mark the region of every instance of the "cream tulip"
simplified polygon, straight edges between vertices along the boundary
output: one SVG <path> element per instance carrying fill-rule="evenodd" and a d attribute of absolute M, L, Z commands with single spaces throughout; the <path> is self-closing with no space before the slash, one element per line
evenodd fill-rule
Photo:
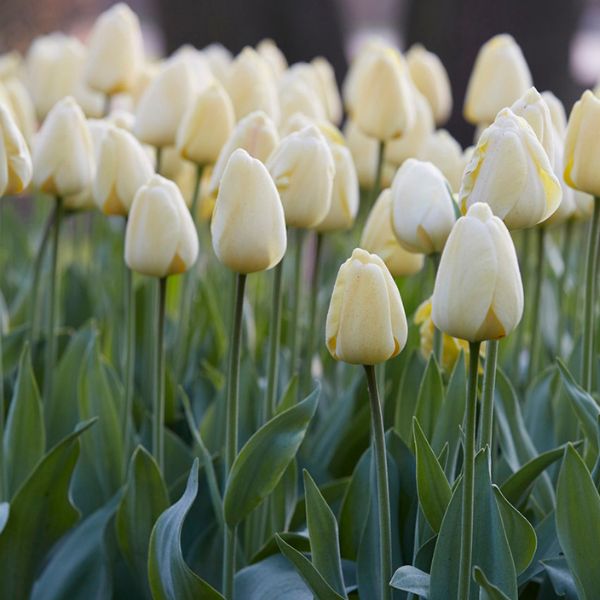
<path fill-rule="evenodd" d="M 600 138 L 598 134 L 600 130 L 600 99 L 587 89 L 583 94 L 580 100 L 575 103 L 571 112 L 568 123 L 565 145 L 565 166 L 564 177 L 568 185 L 578 190 L 592 195 L 596 197 L 600 196 L 600 171 L 599 167 L 600 153 Z"/>
<path fill-rule="evenodd" d="M 16 77 L 11 77 L 0 81 L 0 100 L 5 99 L 7 105 L 14 119 L 28 146 L 31 146 L 32 141 L 37 128 L 37 123 L 35 109 L 31 97 L 29 93 L 20 79 Z"/>
<path fill-rule="evenodd" d="M 323 135 L 329 144 L 335 144 L 346 145 L 346 141 L 341 131 L 334 125 L 326 119 L 314 119 L 302 113 L 297 112 L 292 115 L 282 126 L 280 130 L 281 137 L 285 137 L 291 133 L 299 131 L 310 125 L 316 126 Z"/>
<path fill-rule="evenodd" d="M 452 96 L 449 78 L 446 70 L 438 56 L 427 50 L 421 44 L 415 44 L 407 51 L 406 58 L 411 78 L 419 92 L 425 97 L 430 106 L 437 125 L 445 123 L 450 116 L 452 109 Z"/>
<path fill-rule="evenodd" d="M 392 183 L 392 226 L 399 243 L 408 251 L 429 254 L 441 252 L 456 220 L 455 205 L 448 182 L 437 167 L 430 163 L 409 158 L 397 172 Z"/>
<path fill-rule="evenodd" d="M 424 144 L 421 152 L 419 158 L 432 163 L 441 171 L 448 181 L 453 192 L 455 193 L 459 192 L 462 177 L 467 161 L 464 153 L 458 141 L 446 130 L 440 129 L 430 135 Z"/>
<path fill-rule="evenodd" d="M 322 57 L 316 57 L 311 62 L 319 83 L 319 88 L 321 92 L 321 96 L 325 110 L 327 119 L 335 125 L 339 125 L 342 120 L 343 115 L 342 102 L 333 67 L 329 61 Z"/>
<path fill-rule="evenodd" d="M 288 65 L 287 61 L 283 53 L 272 39 L 267 38 L 260 41 L 256 48 L 259 55 L 263 58 L 270 68 L 275 79 L 279 79 L 287 69 Z"/>
<path fill-rule="evenodd" d="M 503 220 L 509 229 L 529 228 L 547 219 L 559 206 L 562 194 L 560 183 L 555 175 L 549 158 L 533 130 L 523 118 L 517 116 L 509 109 L 504 109 L 498 115 L 494 123 L 484 131 L 465 170 L 459 195 L 459 204 L 463 215 L 474 203 L 487 202 L 495 214 Z"/>
<path fill-rule="evenodd" d="M 136 272 L 160 278 L 184 272 L 190 268 L 197 259 L 199 243 L 195 225 L 178 188 L 174 183 L 158 175 L 154 175 L 149 182 L 139 189 L 132 204 L 127 223 L 125 241 L 125 260 L 128 267 Z"/>
<path fill-rule="evenodd" d="M 56 196 L 63 197 L 80 193 L 88 189 L 93 177 L 93 150 L 91 137 L 83 112 L 73 98 L 68 97 L 61 100 L 51 109 L 35 139 L 32 158 L 33 166 L 33 183 L 41 191 Z"/>
<path fill-rule="evenodd" d="M 199 165 L 214 164 L 217 160 L 220 152 L 234 129 L 235 123 L 235 116 L 231 100 L 221 85 L 215 82 L 199 95 L 189 107 L 182 119 L 177 132 L 176 145 L 181 155 L 185 158 Z"/>
<path fill-rule="evenodd" d="M 468 84 L 465 98 L 464 111 L 465 119 L 473 124 L 488 123 L 493 122 L 498 112 L 504 108 L 510 106 L 530 88 L 532 84 L 531 75 L 526 61 L 520 48 L 512 36 L 505 33 L 492 38 L 481 47 L 477 56 Z"/>
<path fill-rule="evenodd" d="M 356 248 L 349 259 L 344 262 L 338 272 L 331 299 L 326 322 L 326 345 L 334 359 L 353 364 L 374 365 L 394 357 L 404 348 L 407 338 L 408 327 L 400 294 L 388 269 L 381 258 L 362 249 Z"/>
<path fill-rule="evenodd" d="M 0 55 L 0 80 L 4 81 L 4 80 L 20 76 L 23 66 L 23 57 L 18 51 L 14 50 Z"/>
<path fill-rule="evenodd" d="M 567 121 L 565 109 L 563 104 L 559 98 L 550 91 L 545 91 L 541 93 L 541 95 L 545 102 L 549 110 L 551 119 L 560 140 L 564 139 L 566 133 Z"/>
<path fill-rule="evenodd" d="M 575 209 L 574 216 L 576 219 L 584 221 L 589 219 L 593 216 L 595 201 L 594 196 L 578 190 L 573 190 L 574 192 Z"/>
<path fill-rule="evenodd" d="M 283 76 L 279 85 L 279 93 L 280 115 L 281 124 L 285 125 L 290 118 L 297 113 L 303 114 L 313 119 L 325 119 L 325 110 L 320 99 L 314 89 L 307 84 L 304 79 L 293 75 L 293 72 Z"/>
<path fill-rule="evenodd" d="M 372 207 L 366 222 L 360 240 L 360 246 L 369 252 L 376 254 L 384 261 L 391 274 L 395 277 L 412 275 L 420 271 L 424 264 L 424 255 L 407 251 L 399 244 L 392 227 L 392 195 L 390 189 L 384 189 Z"/>
<path fill-rule="evenodd" d="M 216 79 L 223 85 L 225 84 L 228 70 L 233 58 L 231 52 L 221 44 L 214 42 L 203 48 L 202 52 L 206 59 L 211 72 Z"/>
<path fill-rule="evenodd" d="M 262 162 L 252 157 L 243 149 L 237 149 L 230 157 L 224 171 L 211 222 L 211 234 L 216 257 L 228 268 L 238 273 L 251 273 L 270 269 L 280 262 L 286 251 L 287 239 L 284 213 L 278 192 L 269 173 Z"/>
<path fill-rule="evenodd" d="M 436 327 L 448 335 L 472 342 L 500 339 L 515 329 L 521 319 L 523 311 L 523 289 L 516 252 L 509 231 L 501 220 L 494 216 L 488 204 L 476 203 L 469 208 L 467 215 L 458 220 L 449 237 L 442 255 L 436 278 L 432 300 L 432 318 Z"/>
<path fill-rule="evenodd" d="M 118 3 L 107 10 L 98 17 L 92 29 L 88 43 L 88 52 L 85 69 L 85 80 L 90 87 L 108 95 L 132 89 L 140 73 L 144 59 L 143 54 L 143 43 L 139 20 L 135 13 L 124 3 Z"/>
<path fill-rule="evenodd" d="M 352 120 L 348 119 L 344 126 L 344 135 L 349 149 L 353 157 L 360 186 L 366 189 L 371 189 L 374 185 L 378 156 L 378 141 L 364 134 Z"/>
<path fill-rule="evenodd" d="M 29 184 L 32 177 L 32 163 L 30 153 L 23 137 L 7 108 L 0 103 L 0 197 L 5 195 L 20 194 Z"/>
<path fill-rule="evenodd" d="M 287 225 L 299 228 L 312 228 L 324 220 L 330 209 L 335 167 L 331 151 L 324 137 L 316 127 L 312 125 L 300 131 L 291 134 L 282 139 L 279 145 L 266 163 L 281 197 Z"/>

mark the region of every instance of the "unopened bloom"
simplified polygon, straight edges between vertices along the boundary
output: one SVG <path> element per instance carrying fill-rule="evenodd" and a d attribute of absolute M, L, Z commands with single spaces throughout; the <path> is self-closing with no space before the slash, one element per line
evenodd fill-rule
<path fill-rule="evenodd" d="M 249 273 L 267 270 L 279 263 L 285 253 L 287 243 L 285 219 L 279 195 L 271 177 L 262 162 L 252 157 L 244 149 L 237 149 L 229 159 L 222 178 L 211 224 L 211 231 L 214 249 L 218 259 L 231 270 L 240 273 Z"/>
<path fill-rule="evenodd" d="M 459 192 L 462 177 L 465 167 L 468 161 L 459 143 L 449 132 L 444 129 L 440 129 L 431 134 L 425 142 L 419 157 L 423 160 L 433 163 L 442 173 L 448 181 L 453 192 Z"/>
<path fill-rule="evenodd" d="M 363 230 L 360 241 L 360 246 L 369 252 L 376 254 L 383 259 L 391 274 L 395 277 L 412 275 L 420 271 L 424 264 L 424 254 L 410 252 L 402 247 L 397 240 L 392 227 L 392 197 L 390 189 L 384 189 L 371 209 Z"/>
<path fill-rule="evenodd" d="M 404 347 L 407 337 L 407 322 L 400 294 L 389 271 L 381 258 L 362 249 L 356 248 L 349 259 L 344 262 L 338 272 L 331 299 L 326 322 L 326 346 L 334 359 L 353 364 L 373 365 L 387 360 L 397 355 Z"/>
<path fill-rule="evenodd" d="M 105 94 L 111 94 L 132 89 L 140 73 L 143 62 L 143 44 L 139 20 L 135 13 L 124 3 L 114 5 L 98 17 L 92 29 L 88 44 L 88 53 L 85 70 L 85 77 L 88 84 L 93 88 Z"/>
<path fill-rule="evenodd" d="M 140 273 L 160 278 L 184 272 L 193 265 L 197 257 L 199 244 L 195 225 L 178 188 L 173 182 L 155 174 L 149 182 L 140 188 L 135 197 L 128 217 L 125 241 L 125 260 L 129 268 Z"/>
<path fill-rule="evenodd" d="M 257 52 L 261 56 L 271 69 L 273 76 L 277 79 L 286 71 L 288 64 L 284 54 L 273 40 L 269 38 L 265 38 L 258 43 L 256 47 Z"/>
<path fill-rule="evenodd" d="M 331 199 L 335 169 L 332 153 L 324 137 L 316 127 L 312 125 L 291 134 L 282 139 L 279 145 L 266 163 L 281 197 L 287 225 L 302 228 L 310 228 L 319 224 L 327 215 L 331 206 Z"/>
<path fill-rule="evenodd" d="M 447 181 L 437 167 L 430 163 L 409 158 L 397 172 L 392 183 L 392 225 L 396 236 L 401 245 L 410 251 L 427 254 L 441 252 L 456 220 L 454 201 Z"/>
<path fill-rule="evenodd" d="M 48 114 L 34 141 L 33 156 L 33 179 L 35 186 L 43 192 L 62 197 L 80 193 L 88 188 L 92 181 L 93 173 L 93 151 L 91 138 L 85 118 L 81 109 L 71 97 L 67 97 L 57 103 Z"/>
<path fill-rule="evenodd" d="M 600 99 L 587 89 L 583 94 L 580 100 L 575 103 L 571 112 L 568 123 L 565 145 L 565 179 L 568 185 L 576 189 L 600 197 L 600 171 L 598 167 L 600 158 L 600 138 L 598 134 L 600 130 Z"/>
<path fill-rule="evenodd" d="M 452 94 L 448 75 L 441 61 L 437 55 L 427 50 L 421 44 L 414 44 L 405 55 L 411 78 L 419 91 L 426 99 L 431 107 L 436 124 L 442 124 L 447 121 L 452 110 Z"/>
<path fill-rule="evenodd" d="M 279 99 L 281 114 L 281 123 L 286 124 L 289 119 L 297 113 L 299 113 L 314 119 L 325 119 L 325 110 L 318 95 L 313 86 L 308 85 L 304 79 L 294 74 L 294 72 L 289 72 L 284 74 L 279 85 Z"/>
<path fill-rule="evenodd" d="M 22 135 L 6 107 L 0 104 L 0 196 L 20 193 L 29 185 L 32 175 L 32 162 L 28 148 Z"/>
<path fill-rule="evenodd" d="M 499 339 L 509 334 L 518 324 L 523 314 L 523 290 L 517 257 L 509 231 L 501 219 L 493 215 L 488 204 L 476 203 L 470 207 L 466 215 L 458 220 L 448 239 L 442 255 L 436 278 L 432 302 L 432 318 L 435 326 L 446 334 L 472 342 Z"/>
<path fill-rule="evenodd" d="M 541 93 L 541 95 L 545 102 L 549 110 L 551 119 L 557 133 L 559 140 L 563 140 L 566 133 L 567 121 L 565 109 L 563 104 L 557 96 L 550 91 L 545 91 Z"/>
<path fill-rule="evenodd" d="M 501 218 L 510 229 L 529 228 L 547 219 L 558 207 L 562 193 L 560 183 L 555 175 L 549 158 L 533 130 L 523 118 L 514 115 L 510 109 L 504 109 L 498 115 L 494 123 L 484 131 L 479 140 L 472 157 L 465 170 L 459 195 L 459 202 L 463 215 L 474 203 L 483 202 L 489 204 L 494 214 Z"/>
<path fill-rule="evenodd" d="M 20 79 L 16 77 L 11 77 L 0 81 L 0 102 L 4 101 L 27 144 L 30 148 L 37 126 L 35 108 L 29 93 Z"/>
<path fill-rule="evenodd" d="M 520 48 L 512 36 L 505 33 L 494 37 L 484 44 L 479 50 L 467 88 L 464 107 L 464 116 L 472 124 L 491 123 L 501 109 L 512 105 L 531 85 L 531 75 L 527 64 Z"/>
<path fill-rule="evenodd" d="M 333 67 L 324 57 L 316 57 L 311 62 L 319 84 L 320 93 L 325 110 L 327 119 L 331 122 L 337 125 L 341 122 L 343 114 L 341 96 L 337 84 Z"/>

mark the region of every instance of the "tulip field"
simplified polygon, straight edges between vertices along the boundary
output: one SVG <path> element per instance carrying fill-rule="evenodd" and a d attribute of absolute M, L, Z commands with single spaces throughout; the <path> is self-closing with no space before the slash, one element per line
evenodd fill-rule
<path fill-rule="evenodd" d="M 472 58 L 473 67 L 465 99 L 453 97 L 442 58 L 417 45 L 404 52 L 377 38 L 363 44 L 340 87 L 327 57 L 290 65 L 274 41 L 265 40 L 234 55 L 221 45 L 181 48 L 168 58 L 146 55 L 137 15 L 119 3 L 98 17 L 85 42 L 60 32 L 38 37 L 23 56 L 13 51 L 0 57 L 0 600 L 284 600 L 511 600 L 600 599 L 600 320 L 597 287 L 600 246 L 600 88 L 567 107 L 551 90 L 538 91 L 518 43 L 508 34 L 495 35 Z M 462 147 L 444 127 L 453 109 L 478 129 L 472 147 Z"/>

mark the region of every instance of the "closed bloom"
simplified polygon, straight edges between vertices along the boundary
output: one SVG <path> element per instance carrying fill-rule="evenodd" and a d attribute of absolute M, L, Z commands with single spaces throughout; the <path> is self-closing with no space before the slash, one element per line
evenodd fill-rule
<path fill-rule="evenodd" d="M 426 141 L 420 155 L 421 159 L 433 163 L 442 173 L 448 181 L 453 192 L 459 192 L 462 177 L 467 161 L 465 155 L 458 141 L 447 131 L 443 129 L 439 129 L 434 133 L 432 133 Z"/>
<path fill-rule="evenodd" d="M 334 359 L 353 364 L 373 365 L 387 360 L 397 355 L 404 347 L 407 337 L 407 322 L 400 294 L 389 271 L 381 258 L 362 249 L 356 248 L 349 259 L 344 262 L 338 272 L 331 299 L 326 322 L 326 345 Z"/>
<path fill-rule="evenodd" d="M 91 32 L 88 44 L 88 53 L 85 70 L 85 77 L 88 84 L 93 88 L 105 94 L 112 94 L 133 89 L 143 64 L 143 44 L 139 20 L 133 11 L 125 4 L 120 3 L 113 6 L 102 14 L 96 21 Z"/>
<path fill-rule="evenodd" d="M 595 200 L 594 196 L 578 190 L 574 190 L 574 195 L 575 207 L 574 218 L 581 220 L 588 220 L 593 216 Z"/>
<path fill-rule="evenodd" d="M 221 85 L 215 82 L 196 98 L 184 115 L 177 133 L 176 146 L 183 157 L 199 165 L 214 164 L 217 160 L 220 152 L 235 127 L 235 117 L 232 103 L 228 95 Z"/>
<path fill-rule="evenodd" d="M 467 215 L 458 220 L 449 237 L 442 255 L 436 278 L 432 300 L 432 318 L 435 326 L 446 334 L 472 342 L 499 339 L 513 331 L 520 321 L 523 311 L 523 290 L 517 257 L 510 233 L 502 220 L 494 216 L 488 204 L 476 203 L 470 207 Z"/>
<path fill-rule="evenodd" d="M 7 107 L 10 111 L 15 122 L 29 147 L 30 147 L 37 128 L 36 114 L 31 97 L 21 80 L 16 77 L 11 77 L 0 81 L 0 101 L 4 100 Z"/>
<path fill-rule="evenodd" d="M 132 205 L 127 223 L 125 242 L 125 260 L 129 268 L 143 274 L 160 278 L 184 272 L 192 266 L 197 258 L 199 245 L 195 225 L 178 188 L 173 182 L 155 174 L 149 182 L 138 190 Z"/>
<path fill-rule="evenodd" d="M 211 223 L 211 232 L 215 254 L 222 263 L 232 270 L 239 273 L 251 273 L 270 269 L 280 262 L 285 253 L 287 241 L 284 214 L 279 195 L 271 177 L 262 162 L 252 157 L 244 149 L 237 149 L 230 157 L 223 175 Z"/>
<path fill-rule="evenodd" d="M 520 48 L 512 36 L 505 33 L 494 37 L 484 44 L 479 51 L 467 88 L 464 107 L 464 117 L 473 124 L 492 123 L 500 109 L 510 106 L 531 87 L 531 75 L 527 64 Z"/>
<path fill-rule="evenodd" d="M 411 77 L 416 87 L 426 99 L 431 107 L 436 124 L 440 125 L 447 121 L 452 111 L 452 97 L 450 84 L 447 72 L 438 56 L 428 51 L 421 44 L 414 44 L 405 55 Z"/>
<path fill-rule="evenodd" d="M 315 72 L 319 85 L 320 93 L 325 109 L 327 119 L 333 123 L 339 125 L 343 116 L 342 102 L 333 67 L 329 61 L 322 57 L 316 57 L 311 62 Z"/>
<path fill-rule="evenodd" d="M 510 109 L 504 109 L 498 115 L 494 123 L 484 131 L 465 170 L 459 195 L 459 202 L 463 215 L 474 203 L 483 202 L 489 204 L 494 214 L 501 218 L 510 229 L 529 228 L 547 219 L 557 208 L 560 203 L 562 194 L 560 183 L 555 175 L 549 158 L 531 127 L 520 117 L 515 116 Z"/>
<path fill-rule="evenodd" d="M 0 196 L 20 193 L 29 185 L 32 175 L 32 162 L 28 148 L 22 135 L 6 107 L 0 104 Z"/>
<path fill-rule="evenodd" d="M 558 139 L 563 140 L 566 133 L 567 121 L 565 109 L 563 104 L 560 99 L 555 96 L 551 91 L 545 91 L 541 93 L 541 95 L 545 102 L 549 110 L 552 122 L 558 135 Z"/>
<path fill-rule="evenodd" d="M 291 134 L 282 139 L 279 145 L 268 161 L 267 166 L 281 197 L 287 225 L 302 228 L 311 228 L 323 221 L 330 209 L 335 167 L 331 151 L 324 137 L 315 126 L 311 125 L 300 131 Z"/>
<path fill-rule="evenodd" d="M 437 167 L 430 163 L 409 158 L 397 172 L 392 183 L 392 225 L 396 236 L 401 245 L 409 251 L 427 254 L 441 252 L 456 220 L 454 201 L 447 181 Z"/>
<path fill-rule="evenodd" d="M 399 244 L 392 227 L 392 195 L 390 189 L 384 189 L 371 209 L 364 227 L 360 241 L 360 246 L 369 252 L 376 254 L 382 258 L 391 274 L 395 277 L 412 275 L 420 271 L 424 264 L 424 255 L 407 251 Z"/>
<path fill-rule="evenodd" d="M 275 78 L 278 79 L 286 70 L 288 66 L 287 60 L 273 39 L 267 38 L 260 41 L 256 48 L 259 55 L 263 58 L 270 68 Z"/>
<path fill-rule="evenodd" d="M 313 87 L 309 86 L 303 78 L 299 77 L 291 71 L 283 76 L 279 86 L 279 98 L 281 114 L 281 123 L 285 125 L 294 114 L 299 113 L 314 119 L 325 119 L 325 110 L 318 95 Z"/>
<path fill-rule="evenodd" d="M 598 166 L 600 155 L 600 138 L 597 133 L 600 129 L 600 99 L 588 89 L 574 105 L 569 118 L 565 146 L 565 179 L 568 185 L 576 189 L 595 196 L 600 196 L 600 170 Z"/>
<path fill-rule="evenodd" d="M 93 151 L 91 138 L 85 118 L 81 109 L 71 97 L 67 97 L 56 104 L 48 114 L 34 141 L 33 157 L 33 179 L 35 186 L 43 192 L 62 197 L 80 193 L 88 188 L 92 181 L 93 173 Z"/>

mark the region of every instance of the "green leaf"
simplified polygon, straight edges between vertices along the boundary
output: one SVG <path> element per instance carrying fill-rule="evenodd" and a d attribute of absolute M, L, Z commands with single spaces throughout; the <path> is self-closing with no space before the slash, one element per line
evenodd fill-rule
<path fill-rule="evenodd" d="M 280 536 L 276 534 L 277 542 L 282 553 L 293 565 L 299 574 L 315 595 L 320 600 L 343 600 L 344 596 L 341 596 L 333 589 L 329 585 L 312 564 L 303 554 L 284 541 Z"/>
<path fill-rule="evenodd" d="M 577 589 L 582 600 L 596 598 L 600 587 L 600 569 L 598 569 L 598 540 L 600 540 L 600 496 L 583 461 L 572 445 L 568 443 L 559 475 L 557 489 L 556 522 L 559 541 L 575 580 Z"/>
<path fill-rule="evenodd" d="M 411 565 L 406 565 L 397 569 L 393 575 L 390 584 L 394 588 L 411 593 L 417 596 L 427 599 L 429 595 L 430 581 L 430 575 Z"/>
<path fill-rule="evenodd" d="M 490 582 L 481 568 L 476 566 L 473 571 L 473 576 L 478 585 L 482 588 L 480 596 L 479 595 L 480 600 L 509 600 L 509 598 L 496 586 Z"/>
<path fill-rule="evenodd" d="M 310 540 L 304 535 L 297 533 L 289 532 L 277 533 L 284 541 L 303 553 L 310 553 Z M 273 535 L 253 557 L 249 561 L 251 564 L 260 562 L 272 555 L 280 552 L 275 535 Z"/>
<path fill-rule="evenodd" d="M 79 436 L 95 422 L 89 420 L 50 450 L 38 464 L 35 469 L 19 489 L 12 500 L 7 524 L 0 535 L 0 597 L 4 598 L 19 599 L 28 597 L 37 572 L 50 548 L 72 527 L 79 517 L 78 511 L 71 503 L 69 497 L 69 486 L 73 470 L 79 454 Z"/>
<path fill-rule="evenodd" d="M 298 473 L 297 463 L 294 458 L 288 466 L 280 480 L 273 490 L 270 501 L 270 505 L 272 524 L 277 525 L 271 528 L 275 531 L 284 532 L 290 528 L 290 523 L 293 516 L 297 501 Z"/>
<path fill-rule="evenodd" d="M 413 434 L 416 451 L 417 488 L 421 507 L 426 518 L 435 533 L 438 533 L 452 494 L 450 485 L 417 419 L 413 418 Z"/>
<path fill-rule="evenodd" d="M 10 512 L 10 504 L 7 502 L 2 502 L 0 505 L 0 534 L 1 534 L 8 520 Z"/>
<path fill-rule="evenodd" d="M 317 406 L 320 389 L 318 387 L 303 401 L 273 418 L 252 435 L 235 459 L 227 483 L 224 499 L 224 513 L 227 524 L 232 527 L 239 523 L 273 491 L 289 464 L 296 454 Z"/>
<path fill-rule="evenodd" d="M 398 390 L 394 420 L 394 428 L 407 446 L 410 446 L 411 442 L 412 429 L 411 418 L 415 413 L 421 380 L 424 371 L 423 366 L 423 362 L 417 350 L 413 351 L 410 356 L 404 369 Z"/>
<path fill-rule="evenodd" d="M 556 532 L 555 513 L 553 511 L 544 517 L 544 519 L 535 527 L 537 542 L 537 546 L 535 554 L 531 563 L 527 569 L 519 576 L 518 581 L 520 586 L 534 578 L 544 570 L 542 561 L 558 556 L 561 552 Z"/>
<path fill-rule="evenodd" d="M 415 414 L 426 436 L 430 439 L 433 437 L 434 432 L 444 397 L 444 387 L 441 373 L 433 353 L 429 360 L 420 385 Z"/>
<path fill-rule="evenodd" d="M 4 443 L 4 460 L 7 496 L 11 498 L 20 485 L 29 475 L 44 453 L 45 447 L 45 431 L 42 407 L 40 396 L 31 364 L 30 352 L 26 345 L 21 357 L 17 380 L 15 386 L 6 424 Z"/>
<path fill-rule="evenodd" d="M 336 518 L 315 483 L 306 470 L 303 470 L 307 523 L 311 549 L 311 558 L 314 566 L 332 588 L 341 595 L 345 595 L 345 591 L 342 573 L 341 560 L 338 539 L 338 528 Z"/>
<path fill-rule="evenodd" d="M 553 588 L 556 595 L 567 600 L 581 600 L 577 590 L 573 576 L 564 557 L 560 557 L 546 560 L 542 562 L 543 567 L 547 573 Z"/>
<path fill-rule="evenodd" d="M 154 600 L 196 600 L 200 598 L 208 600 L 224 598 L 218 592 L 194 573 L 184 560 L 181 545 L 181 537 L 184 521 L 196 497 L 198 490 L 198 459 L 194 459 L 185 491 L 179 501 L 163 512 L 152 529 L 149 546 L 148 571 L 150 586 Z"/>
<path fill-rule="evenodd" d="M 275 411 L 275 415 L 279 414 L 295 405 L 298 394 L 299 379 L 298 374 L 294 374 L 291 378 L 283 394 L 281 399 L 277 405 Z"/>

